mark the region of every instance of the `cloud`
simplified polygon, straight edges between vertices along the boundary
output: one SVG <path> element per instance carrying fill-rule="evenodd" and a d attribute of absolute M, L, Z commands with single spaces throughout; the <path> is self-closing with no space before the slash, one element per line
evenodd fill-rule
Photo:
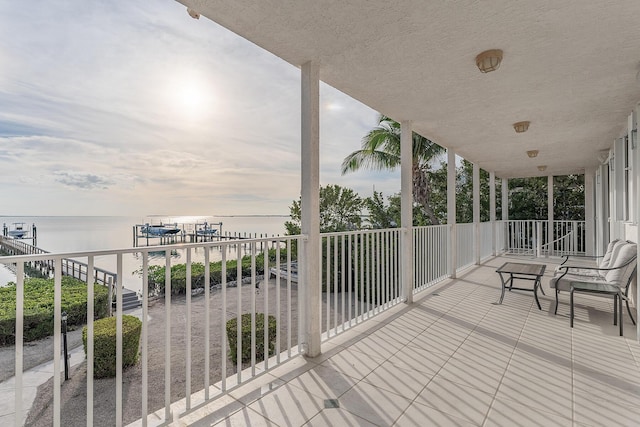
<path fill-rule="evenodd" d="M 62 171 L 54 173 L 55 181 L 70 187 L 74 187 L 87 190 L 96 189 L 100 189 L 105 190 L 115 183 L 108 178 L 93 174 L 84 173 L 66 172 Z"/>
<path fill-rule="evenodd" d="M 236 214 L 287 213 L 290 202 L 300 194 L 300 70 L 205 18 L 194 22 L 179 2 L 160 2 L 151 9 L 139 3 L 117 0 L 109 2 L 37 2 L 26 0 L 18 8 L 10 2 L 0 2 L 0 183 L 0 196 L 13 200 L 12 213 L 48 214 L 32 200 L 53 200 L 69 214 L 138 214 L 175 209 L 177 215 L 195 212 Z M 321 84 L 321 172 L 321 183 L 336 183 L 369 193 L 372 185 L 389 192 L 400 190 L 396 175 L 361 172 L 340 176 L 340 163 L 347 154 L 360 147 L 360 140 L 376 123 L 377 113 L 329 86 Z"/>

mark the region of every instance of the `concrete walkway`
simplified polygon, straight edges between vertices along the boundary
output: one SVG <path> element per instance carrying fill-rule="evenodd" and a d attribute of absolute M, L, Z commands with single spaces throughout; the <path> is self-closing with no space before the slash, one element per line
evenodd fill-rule
<path fill-rule="evenodd" d="M 38 392 L 38 387 L 46 382 L 53 377 L 54 371 L 54 366 L 53 359 L 23 372 L 23 387 L 22 404 L 23 412 L 21 415 L 21 425 L 24 425 L 29 411 L 33 404 Z M 0 426 L 11 426 L 15 425 L 15 398 L 16 394 L 15 383 L 15 375 L 0 383 Z M 69 351 L 69 364 L 70 368 L 80 364 L 85 361 L 85 356 L 83 347 L 80 341 L 79 345 Z M 142 308 L 131 310 L 125 313 L 142 318 Z M 64 370 L 63 359 L 61 359 L 61 371 L 62 381 L 64 381 Z"/>
<path fill-rule="evenodd" d="M 24 424 L 29 410 L 33 403 L 37 394 L 38 387 L 50 379 L 54 373 L 54 366 L 53 361 L 48 361 L 23 373 L 23 392 L 22 401 L 23 413 L 21 417 L 21 424 Z M 0 384 L 0 425 L 7 426 L 15 425 L 15 397 L 16 393 L 14 376 Z M 70 367 L 77 365 L 83 362 L 85 358 L 83 347 L 81 346 L 70 351 Z M 64 382 L 64 366 L 61 366 L 62 379 Z"/>

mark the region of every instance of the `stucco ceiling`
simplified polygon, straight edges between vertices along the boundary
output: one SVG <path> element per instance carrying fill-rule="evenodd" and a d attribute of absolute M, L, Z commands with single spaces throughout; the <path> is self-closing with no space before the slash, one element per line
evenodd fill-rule
<path fill-rule="evenodd" d="M 628 116 L 640 98 L 640 83 L 635 79 L 640 67 L 640 0 L 495 0 L 401 1 L 343 0 L 178 0 L 203 15 L 297 66 L 311 60 L 319 62 L 322 80 L 376 110 L 397 120 L 412 120 L 415 131 L 456 152 L 499 177 L 513 177 L 575 173 L 598 165 L 598 152 L 611 146 L 614 139 L 626 133 Z M 475 66 L 475 56 L 486 49 L 503 49 L 503 63 L 496 72 L 481 74 Z M 526 120 L 532 121 L 527 133 L 515 134 L 512 123 Z M 526 150 L 540 150 L 537 159 L 527 158 Z M 547 171 L 539 172 L 536 165 L 548 165 Z"/>

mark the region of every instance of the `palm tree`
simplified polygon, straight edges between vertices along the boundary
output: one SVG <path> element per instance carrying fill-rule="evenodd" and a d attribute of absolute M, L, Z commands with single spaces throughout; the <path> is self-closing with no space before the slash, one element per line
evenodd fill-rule
<path fill-rule="evenodd" d="M 351 153 L 342 162 L 342 175 L 364 168 L 376 170 L 393 170 L 401 165 L 401 144 L 400 140 L 401 128 L 399 123 L 381 114 L 378 126 L 371 130 L 362 140 L 362 148 Z M 414 201 L 422 205 L 428 218 L 433 225 L 440 224 L 431 206 L 431 184 L 429 175 L 430 163 L 434 157 L 444 152 L 444 148 L 428 139 L 413 132 L 413 165 L 412 169 L 413 183 L 413 193 Z"/>

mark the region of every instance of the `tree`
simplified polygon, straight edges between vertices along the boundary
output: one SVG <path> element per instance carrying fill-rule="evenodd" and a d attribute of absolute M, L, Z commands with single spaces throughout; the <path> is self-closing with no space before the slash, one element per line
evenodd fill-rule
<path fill-rule="evenodd" d="M 554 176 L 554 219 L 559 220 L 584 220 L 585 216 L 584 205 L 585 201 L 584 190 L 584 175 L 569 175 L 565 176 Z"/>
<path fill-rule="evenodd" d="M 473 164 L 463 159 L 461 166 L 457 168 L 456 187 L 456 223 L 469 223 L 473 222 Z M 489 173 L 481 169 L 480 172 L 480 221 L 483 222 L 489 221 L 490 200 L 489 189 Z"/>
<path fill-rule="evenodd" d="M 401 127 L 399 123 L 381 114 L 378 126 L 371 130 L 362 140 L 362 148 L 351 153 L 343 160 L 342 167 L 343 174 L 365 168 L 376 170 L 393 170 L 401 165 Z M 440 222 L 431 205 L 431 189 L 430 164 L 437 155 L 443 152 L 444 148 L 429 140 L 413 132 L 413 162 L 412 169 L 414 202 L 421 204 L 432 225 L 439 224 Z"/>
<path fill-rule="evenodd" d="M 364 202 L 369 214 L 368 221 L 371 228 L 376 229 L 392 228 L 400 226 L 401 222 L 401 195 L 397 193 L 388 197 L 388 204 L 385 204 L 382 193 L 374 192 L 373 196 L 364 200 Z M 429 219 L 427 218 L 421 205 L 414 204 L 413 209 L 413 226 L 420 226 L 429 225 Z"/>
<path fill-rule="evenodd" d="M 319 196 L 320 200 L 320 232 L 334 232 L 352 230 L 361 228 L 362 222 L 361 216 L 364 203 L 362 199 L 351 189 L 335 185 L 328 185 L 320 188 Z M 290 209 L 291 221 L 285 222 L 285 227 L 288 235 L 293 235 L 300 234 L 301 230 L 301 200 L 294 201 Z"/>

